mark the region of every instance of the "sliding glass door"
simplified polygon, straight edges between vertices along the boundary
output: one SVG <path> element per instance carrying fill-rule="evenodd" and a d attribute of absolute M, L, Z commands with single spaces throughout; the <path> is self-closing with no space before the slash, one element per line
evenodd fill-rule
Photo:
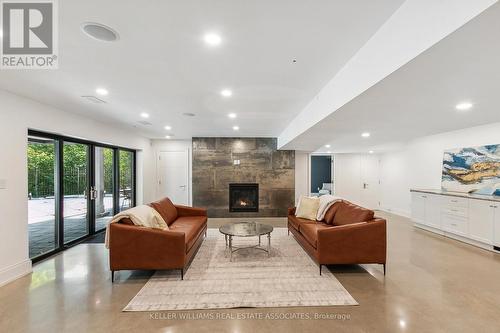
<path fill-rule="evenodd" d="M 56 176 L 57 158 L 57 141 L 47 138 L 32 136 L 28 137 L 27 153 L 28 175 L 28 213 L 29 253 L 30 257 L 36 257 L 52 251 L 58 248 L 58 233 L 56 215 L 56 202 L 55 197 L 57 180 Z"/>
<path fill-rule="evenodd" d="M 30 256 L 34 261 L 42 259 L 56 252 L 85 240 L 86 238 L 104 230 L 112 217 L 119 212 L 135 205 L 135 151 L 123 148 L 29 130 L 27 150 L 28 178 L 28 198 L 29 250 Z"/>
<path fill-rule="evenodd" d="M 94 178 L 93 187 L 95 198 L 94 208 L 95 222 L 95 231 L 100 231 L 106 228 L 109 221 L 113 216 L 115 211 L 114 195 L 115 191 L 115 174 L 114 159 L 115 149 L 100 147 L 95 147 L 94 154 Z"/>
<path fill-rule="evenodd" d="M 134 200 L 133 181 L 134 183 L 134 166 L 135 162 L 134 159 L 134 155 L 131 151 L 119 150 L 119 192 L 120 190 L 119 203 L 120 205 L 119 210 L 122 211 L 127 209 L 131 207 Z"/>
<path fill-rule="evenodd" d="M 90 226 L 89 225 L 89 202 L 90 198 L 89 175 L 89 161 L 90 149 L 89 145 L 85 144 L 63 141 L 63 214 L 64 228 L 63 232 L 65 244 L 89 235 Z"/>

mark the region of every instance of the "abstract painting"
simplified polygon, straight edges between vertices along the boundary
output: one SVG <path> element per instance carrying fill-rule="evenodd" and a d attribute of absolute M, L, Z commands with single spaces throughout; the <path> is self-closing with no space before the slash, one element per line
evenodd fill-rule
<path fill-rule="evenodd" d="M 500 145 L 486 145 L 477 147 L 467 148 L 452 149 L 444 151 L 442 175 L 442 188 L 447 191 L 464 192 L 488 195 L 500 195 Z"/>

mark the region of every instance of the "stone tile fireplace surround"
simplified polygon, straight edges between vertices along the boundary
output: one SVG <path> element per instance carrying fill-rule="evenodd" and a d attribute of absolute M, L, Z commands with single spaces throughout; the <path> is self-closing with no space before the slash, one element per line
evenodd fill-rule
<path fill-rule="evenodd" d="M 295 186 L 295 151 L 277 150 L 277 140 L 273 138 L 193 138 L 193 160 L 192 164 L 193 184 L 193 206 L 208 208 L 208 217 L 269 217 L 286 216 L 288 207 L 294 206 Z M 229 207 L 230 199 L 229 184 L 258 184 L 258 211 L 249 212 L 242 209 L 231 212 Z"/>

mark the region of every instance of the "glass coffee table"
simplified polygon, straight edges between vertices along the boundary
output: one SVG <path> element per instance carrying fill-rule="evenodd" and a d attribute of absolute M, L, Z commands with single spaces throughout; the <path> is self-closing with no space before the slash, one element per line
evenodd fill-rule
<path fill-rule="evenodd" d="M 229 248 L 230 256 L 230 261 L 232 261 L 232 254 L 238 250 L 251 248 L 261 250 L 265 252 L 270 256 L 271 244 L 271 232 L 273 231 L 273 227 L 269 225 L 264 224 L 255 222 L 239 222 L 235 223 L 232 223 L 221 226 L 219 230 L 225 237 L 226 244 L 226 248 Z M 258 244 L 249 246 L 241 247 L 237 247 L 233 246 L 233 237 L 255 237 L 258 236 Z M 267 247 L 261 247 L 261 235 L 267 235 L 268 240 Z"/>

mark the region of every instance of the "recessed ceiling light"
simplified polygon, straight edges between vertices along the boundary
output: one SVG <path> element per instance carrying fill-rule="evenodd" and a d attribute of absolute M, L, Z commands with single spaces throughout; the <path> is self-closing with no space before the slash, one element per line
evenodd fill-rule
<path fill-rule="evenodd" d="M 238 131 L 239 130 L 239 126 L 234 126 L 231 128 L 235 131 Z"/>
<path fill-rule="evenodd" d="M 97 94 L 103 96 L 105 96 L 109 94 L 108 90 L 104 88 L 97 88 L 96 91 Z"/>
<path fill-rule="evenodd" d="M 217 46 L 221 44 L 222 40 L 221 36 L 215 33 L 207 33 L 206 35 L 205 33 L 203 40 L 204 38 L 205 43 L 211 46 Z"/>
<path fill-rule="evenodd" d="M 148 118 L 151 116 L 148 114 L 149 113 L 143 112 L 139 115 L 143 118 Z"/>
<path fill-rule="evenodd" d="M 460 111 L 466 111 L 472 108 L 473 106 L 473 104 L 469 102 L 463 102 L 456 105 L 456 109 Z"/>
<path fill-rule="evenodd" d="M 371 150 L 370 149 L 369 154 L 373 154 L 374 152 L 375 151 Z"/>
<path fill-rule="evenodd" d="M 228 97 L 232 96 L 232 91 L 228 89 L 225 89 L 221 91 L 220 94 L 224 97 Z"/>
<path fill-rule="evenodd" d="M 93 22 L 86 22 L 81 24 L 81 28 L 84 33 L 88 36 L 96 40 L 100 41 L 111 42 L 119 40 L 119 34 L 113 29 L 102 24 Z"/>
<path fill-rule="evenodd" d="M 328 144 L 324 146 L 327 148 L 330 148 L 331 146 L 332 145 Z"/>
<path fill-rule="evenodd" d="M 365 138 L 366 138 L 370 137 L 370 133 L 369 132 L 365 132 L 360 135 Z"/>
<path fill-rule="evenodd" d="M 172 128 L 172 127 L 168 125 L 163 128 L 166 130 L 171 130 Z"/>
<path fill-rule="evenodd" d="M 229 118 L 234 119 L 237 117 L 236 113 L 229 113 L 228 116 Z"/>

